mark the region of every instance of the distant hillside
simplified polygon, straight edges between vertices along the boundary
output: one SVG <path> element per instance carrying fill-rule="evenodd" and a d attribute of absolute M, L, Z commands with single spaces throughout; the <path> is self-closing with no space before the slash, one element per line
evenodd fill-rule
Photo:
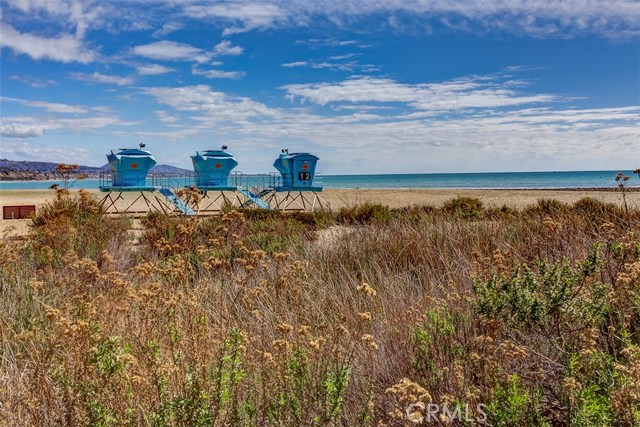
<path fill-rule="evenodd" d="M 16 161 L 4 159 L 0 159 L 0 171 L 20 171 L 43 172 L 47 172 L 56 173 L 55 168 L 58 163 L 52 162 L 22 161 Z M 99 167 L 79 166 L 79 173 L 99 173 L 103 169 Z"/>
<path fill-rule="evenodd" d="M 55 169 L 57 162 L 17 161 L 5 159 L 0 159 L 0 181 L 33 180 L 50 180 L 60 178 Z M 107 170 L 109 166 L 105 165 L 98 167 L 79 165 L 78 173 L 84 174 L 88 178 L 97 178 L 100 172 Z M 150 171 L 154 173 L 169 174 L 185 174 L 188 170 L 168 165 L 156 165 Z"/>
<path fill-rule="evenodd" d="M 55 169 L 58 163 L 52 162 L 22 161 L 16 161 L 5 159 L 0 159 L 0 180 L 4 181 L 27 180 L 47 180 L 60 178 Z M 84 174 L 88 177 L 97 177 L 99 173 L 102 169 L 97 167 L 83 166 L 79 166 L 78 173 Z"/>
<path fill-rule="evenodd" d="M 183 174 L 191 171 L 181 168 L 168 165 L 160 164 L 162 165 L 157 165 L 152 168 L 151 171 L 152 173 L 171 174 Z"/>

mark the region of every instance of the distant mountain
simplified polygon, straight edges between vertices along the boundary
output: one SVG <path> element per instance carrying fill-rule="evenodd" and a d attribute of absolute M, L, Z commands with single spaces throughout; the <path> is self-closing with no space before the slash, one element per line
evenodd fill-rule
<path fill-rule="evenodd" d="M 188 172 L 190 172 L 190 170 L 185 169 L 168 165 L 163 164 L 159 165 L 156 165 L 150 169 L 152 173 L 171 174 L 184 174 Z"/>
<path fill-rule="evenodd" d="M 5 159 L 0 159 L 0 171 L 16 171 L 39 172 L 56 173 L 55 167 L 60 163 L 50 162 L 24 161 L 16 161 Z M 78 172 L 83 173 L 93 173 L 97 174 L 104 169 L 97 167 L 83 166 L 79 166 Z"/>
<path fill-rule="evenodd" d="M 50 162 L 24 161 L 17 161 L 5 159 L 0 159 L 0 181 L 31 180 L 44 180 L 59 179 L 60 177 L 54 168 L 60 163 Z M 170 174 L 177 175 L 183 174 L 190 171 L 169 165 L 156 165 L 151 170 L 152 173 Z M 78 173 L 84 174 L 88 178 L 97 178 L 100 172 L 108 170 L 108 165 L 97 167 L 79 165 Z"/>

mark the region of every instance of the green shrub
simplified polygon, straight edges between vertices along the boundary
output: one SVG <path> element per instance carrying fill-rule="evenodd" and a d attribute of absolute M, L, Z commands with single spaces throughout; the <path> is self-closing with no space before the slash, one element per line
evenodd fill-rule
<path fill-rule="evenodd" d="M 537 388 L 532 391 L 525 388 L 517 374 L 512 374 L 504 385 L 498 385 L 495 390 L 495 394 L 492 400 L 487 406 L 485 411 L 487 414 L 490 425 L 505 427 L 534 426 L 550 426 L 548 419 L 541 414 L 541 407 L 542 393 L 541 388 Z"/>
<path fill-rule="evenodd" d="M 336 221 L 341 224 L 347 224 L 351 225 L 355 224 L 386 223 L 392 218 L 392 211 L 387 205 L 366 203 L 365 204 L 349 207 L 344 207 L 340 209 L 336 215 Z"/>
<path fill-rule="evenodd" d="M 487 317 L 500 319 L 515 328 L 524 327 L 531 327 L 554 334 L 556 329 L 562 327 L 573 328 L 586 327 L 602 319 L 606 312 L 607 286 L 598 280 L 599 263 L 599 246 L 596 246 L 588 257 L 578 266 L 572 267 L 566 259 L 559 262 L 547 262 L 543 260 L 536 260 L 534 268 L 524 264 L 518 264 L 511 273 L 494 273 L 488 280 L 474 279 L 473 288 L 477 298 L 475 302 L 478 313 Z"/>
<path fill-rule="evenodd" d="M 446 202 L 441 209 L 444 212 L 457 218 L 474 219 L 481 218 L 484 213 L 483 203 L 480 199 L 471 197 L 457 197 Z"/>

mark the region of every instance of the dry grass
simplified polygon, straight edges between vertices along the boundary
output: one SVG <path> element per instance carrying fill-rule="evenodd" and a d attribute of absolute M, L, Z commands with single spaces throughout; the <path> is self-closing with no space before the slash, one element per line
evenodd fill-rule
<path fill-rule="evenodd" d="M 573 205 L 544 200 L 523 210 L 485 208 L 475 199 L 455 199 L 438 209 L 426 206 L 396 209 L 373 204 L 344 209 L 337 213 L 285 215 L 260 211 L 230 212 L 221 218 L 170 218 L 154 214 L 144 219 L 142 237 L 134 239 L 127 219 L 105 219 L 87 194 L 72 199 L 62 195 L 35 218 L 29 240 L 0 242 L 0 421 L 9 425 L 107 426 L 112 425 L 194 426 L 222 425 L 409 425 L 427 414 L 428 405 L 469 405 L 477 417 L 480 403 L 492 425 L 634 425 L 640 422 L 640 237 L 640 212 L 585 199 Z M 461 425 L 440 412 L 439 423 Z"/>

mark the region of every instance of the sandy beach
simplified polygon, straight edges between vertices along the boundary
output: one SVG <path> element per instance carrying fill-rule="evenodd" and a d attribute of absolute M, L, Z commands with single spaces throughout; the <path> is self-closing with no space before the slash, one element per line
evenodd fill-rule
<path fill-rule="evenodd" d="M 379 203 L 394 207 L 399 207 L 417 205 L 432 205 L 438 207 L 448 200 L 458 197 L 477 197 L 488 207 L 500 207 L 504 205 L 514 208 L 520 208 L 535 203 L 540 199 L 555 199 L 565 203 L 573 203 L 584 197 L 590 197 L 603 202 L 622 204 L 622 194 L 617 191 L 593 190 L 472 190 L 452 189 L 403 189 L 399 190 L 383 189 L 328 189 L 318 194 L 334 209 L 366 203 Z M 1 206 L 12 205 L 40 205 L 56 197 L 52 190 L 46 190 L 0 190 L 0 202 Z M 4 220 L 0 220 L 0 235 L 21 235 L 27 232 L 28 220 Z M 627 193 L 627 202 L 630 207 L 640 207 L 640 192 L 635 191 Z M 87 190 L 99 198 L 105 195 L 97 190 Z M 131 193 L 126 197 L 133 197 Z"/>

